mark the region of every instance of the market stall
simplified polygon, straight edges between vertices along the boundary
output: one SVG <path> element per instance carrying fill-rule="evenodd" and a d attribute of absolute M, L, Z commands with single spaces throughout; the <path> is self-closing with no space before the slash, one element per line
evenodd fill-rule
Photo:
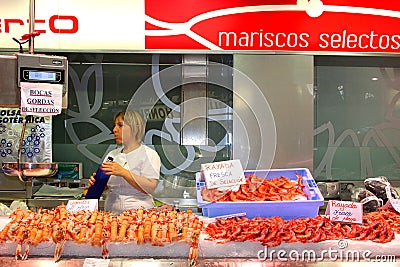
<path fill-rule="evenodd" d="M 29 52 L 0 56 L 0 98 L 2 170 L 0 174 L 0 207 L 6 211 L 0 219 L 0 265 L 37 266 L 52 264 L 59 266 L 134 265 L 147 266 L 229 266 L 271 264 L 279 266 L 336 264 L 344 265 L 356 262 L 395 262 L 398 256 L 400 215 L 397 211 L 399 162 L 397 150 L 399 80 L 396 59 L 375 69 L 360 69 L 364 76 L 354 77 L 350 71 L 344 75 L 335 57 L 332 61 L 337 77 L 349 79 L 333 79 L 324 61 L 317 65 L 317 54 L 376 53 L 395 57 L 400 47 L 397 34 L 398 4 L 350 1 L 345 5 L 316 0 L 277 4 L 267 0 L 250 6 L 239 1 L 201 2 L 170 1 L 166 4 L 153 1 L 123 1 L 119 7 L 111 2 L 90 1 L 84 6 L 77 6 L 74 1 L 42 1 L 39 19 L 16 12 L 13 18 L 0 17 L 0 34 L 8 36 L 29 22 L 29 34 L 23 36 L 30 44 Z M 102 197 L 90 208 L 74 211 L 68 209 L 68 204 L 83 200 L 89 177 L 110 148 L 110 126 L 106 122 L 117 109 L 128 109 L 133 107 L 148 119 L 144 143 L 158 152 L 162 158 L 160 182 L 152 195 L 158 207 L 167 204 L 169 209 L 137 209 L 114 214 L 105 211 Z M 33 54 L 33 40 L 40 33 L 45 33 L 38 46 L 45 54 Z M 228 169 L 239 161 L 247 169 L 238 175 Z M 5 11 L 22 9 L 23 4 L 8 0 Z M 0 48 L 10 52 L 12 46 L 2 38 Z M 325 108 L 320 114 L 313 107 L 318 103 Z M 93 11 L 89 6 L 96 6 L 96 18 L 87 15 Z M 356 65 L 369 65 L 361 59 Z M 349 113 L 358 115 L 351 122 Z M 52 120 L 61 111 L 63 117 Z M 32 25 L 39 23 L 38 32 Z M 29 11 L 34 12 L 33 0 Z M 41 108 L 50 103 L 51 109 Z M 66 103 L 74 103 L 68 110 Z M 378 104 L 382 105 L 369 113 Z"/>
<path fill-rule="evenodd" d="M 219 216 L 198 216 L 190 210 L 182 211 L 167 209 L 139 209 L 115 215 L 104 211 L 82 209 L 71 211 L 71 206 L 63 204 L 54 209 L 40 209 L 36 212 L 18 207 L 8 216 L 1 219 L 0 244 L 0 252 L 2 256 L 14 257 L 18 260 L 36 261 L 40 258 L 46 258 L 52 255 L 55 262 L 79 258 L 91 258 L 117 260 L 121 258 L 140 260 L 152 258 L 162 265 L 163 259 L 170 258 L 170 263 L 183 264 L 183 258 L 188 265 L 205 265 L 208 259 L 228 260 L 229 264 L 246 260 L 261 262 L 311 262 L 315 264 L 323 262 L 342 262 L 395 261 L 398 254 L 400 214 L 390 205 L 378 210 L 379 204 L 360 217 L 361 222 L 350 223 L 346 218 L 358 216 L 349 214 L 339 220 L 330 215 L 318 215 L 318 208 L 304 209 L 305 202 L 322 196 L 306 169 L 285 170 L 264 170 L 262 178 L 260 172 L 246 172 L 245 183 L 240 185 L 239 190 L 228 190 L 217 192 L 213 189 L 206 188 L 204 183 L 198 182 L 199 197 L 214 197 L 205 214 L 220 212 Z M 349 213 L 351 209 L 343 205 L 355 205 L 356 202 L 336 201 L 331 208 L 337 207 L 338 212 Z M 381 185 L 387 183 L 381 178 L 372 180 L 375 193 L 379 194 Z M 389 195 L 386 203 L 391 203 L 396 207 L 396 193 Z M 235 196 L 245 194 L 247 189 L 248 200 L 231 199 Z M 276 198 L 271 200 L 250 199 L 256 195 L 260 198 Z M 310 191 L 310 185 L 316 187 Z M 371 185 L 369 180 L 365 185 Z"/>
<path fill-rule="evenodd" d="M 343 225 L 331 222 L 325 217 L 319 217 L 290 220 L 284 220 L 279 217 L 259 219 L 234 218 L 218 220 L 211 222 L 206 219 L 193 217 L 193 222 L 198 222 L 199 229 L 194 231 L 190 223 L 187 229 L 181 229 L 177 221 L 172 228 L 164 230 L 156 229 L 158 225 L 162 225 L 162 221 L 156 221 L 148 228 L 144 227 L 141 237 L 139 223 L 136 241 L 132 234 L 130 227 L 119 221 L 124 215 L 117 216 L 119 225 L 117 230 L 113 230 L 113 220 L 106 222 L 106 217 L 101 221 L 97 220 L 93 227 L 101 223 L 101 237 L 97 236 L 96 229 L 92 240 L 79 239 L 81 229 L 69 229 L 71 223 L 76 215 L 68 214 L 68 223 L 63 230 L 60 223 L 52 222 L 49 227 L 57 230 L 49 229 L 51 236 L 46 236 L 44 226 L 39 223 L 36 230 L 25 228 L 26 223 L 20 224 L 14 234 L 9 227 L 13 225 L 5 225 L 1 233 L 2 239 L 0 246 L 1 255 L 18 260 L 24 259 L 28 261 L 36 262 L 40 258 L 47 258 L 54 255 L 56 261 L 67 262 L 72 259 L 81 258 L 90 258 L 118 260 L 122 258 L 140 260 L 152 258 L 181 262 L 185 260 L 187 264 L 197 264 L 209 259 L 231 259 L 231 261 L 247 259 L 259 262 L 313 262 L 314 264 L 322 262 L 350 262 L 385 261 L 394 262 L 397 256 L 399 214 L 389 211 L 366 216 L 362 225 Z M 35 216 L 47 217 L 47 211 L 43 211 Z M 65 231 L 63 236 L 57 235 L 56 231 Z M 158 219 L 163 216 L 167 213 L 159 212 Z M 6 240 L 8 231 L 10 240 Z M 177 212 L 178 218 L 183 214 Z M 73 225 L 78 228 L 78 222 Z M 204 221 L 205 226 L 200 228 Z M 127 230 L 124 234 L 120 232 Z"/>

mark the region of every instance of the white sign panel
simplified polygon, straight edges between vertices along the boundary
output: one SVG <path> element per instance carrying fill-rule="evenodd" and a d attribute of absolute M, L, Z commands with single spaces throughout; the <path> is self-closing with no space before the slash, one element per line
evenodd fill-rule
<path fill-rule="evenodd" d="M 62 96 L 63 84 L 37 83 L 21 82 L 21 114 L 44 116 L 48 116 L 60 114 L 62 109 Z"/>
<path fill-rule="evenodd" d="M 41 34 L 35 38 L 34 45 L 35 49 L 64 50 L 80 50 L 115 49 L 144 50 L 145 46 L 145 21 L 144 0 L 123 0 L 107 1 L 87 0 L 83 1 L 77 0 L 41 0 L 35 2 L 35 30 Z M 25 34 L 29 33 L 29 1 L 23 0 L 2 0 L 0 11 L 0 48 L 14 48 L 17 53 L 19 46 L 12 38 L 20 39 Z M 24 45 L 26 51 L 28 46 Z"/>
<path fill-rule="evenodd" d="M 240 160 L 228 160 L 230 161 L 225 161 L 201 164 L 201 170 L 205 179 L 207 189 L 216 188 L 222 188 L 233 187 L 237 185 L 246 183 L 246 182 L 242 166 Z"/>

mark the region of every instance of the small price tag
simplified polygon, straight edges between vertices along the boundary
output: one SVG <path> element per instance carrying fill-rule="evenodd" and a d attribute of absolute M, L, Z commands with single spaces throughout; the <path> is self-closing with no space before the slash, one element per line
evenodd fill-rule
<path fill-rule="evenodd" d="M 242 166 L 240 160 L 228 160 L 230 161 L 225 161 L 201 164 L 201 170 L 204 176 L 205 181 L 207 189 L 218 188 L 225 188 L 234 187 L 238 185 L 246 183 L 246 182 Z"/>
<path fill-rule="evenodd" d="M 341 201 L 330 200 L 327 207 L 326 214 L 329 214 L 331 222 L 332 221 L 336 221 L 350 223 L 357 223 L 362 224 L 362 214 L 363 216 L 362 204 L 357 202 Z"/>
<path fill-rule="evenodd" d="M 83 267 L 108 267 L 110 262 L 110 259 L 106 259 L 90 258 L 85 258 L 85 260 L 83 264 Z"/>
<path fill-rule="evenodd" d="M 388 201 L 382 207 L 382 209 L 389 209 L 393 208 L 394 209 L 398 212 L 400 212 L 400 201 L 399 199 L 395 199 L 393 198 L 391 193 L 391 189 L 389 185 L 388 184 L 385 188 L 387 199 L 388 197 Z"/>
<path fill-rule="evenodd" d="M 94 211 L 98 209 L 98 199 L 87 199 L 83 200 L 69 200 L 66 207 L 67 210 L 72 213 L 84 210 L 89 211 Z"/>
<path fill-rule="evenodd" d="M 400 201 L 399 199 L 395 199 L 391 198 L 388 202 L 390 201 L 391 206 L 398 212 L 400 212 Z"/>
<path fill-rule="evenodd" d="M 400 212 L 400 201 L 399 199 L 389 198 L 385 205 L 381 208 L 384 209 L 389 209 L 393 208 L 394 209 L 398 212 Z"/>

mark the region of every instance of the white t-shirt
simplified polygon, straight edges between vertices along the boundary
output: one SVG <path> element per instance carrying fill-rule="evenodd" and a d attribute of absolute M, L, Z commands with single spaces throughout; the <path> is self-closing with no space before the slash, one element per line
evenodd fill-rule
<path fill-rule="evenodd" d="M 144 193 L 131 186 L 123 177 L 119 176 L 111 175 L 107 184 L 109 188 L 105 203 L 105 210 L 117 214 L 122 213 L 122 211 L 138 208 L 142 206 L 147 209 L 154 207 L 154 202 L 152 196 L 149 194 Z M 147 146 L 142 144 L 140 147 L 126 154 L 123 153 L 120 147 L 109 152 L 105 158 L 106 159 L 110 156 L 114 158 L 114 161 L 119 163 L 120 165 L 129 170 L 134 174 L 144 177 L 158 180 L 159 178 L 161 163 L 160 158 L 156 151 Z"/>

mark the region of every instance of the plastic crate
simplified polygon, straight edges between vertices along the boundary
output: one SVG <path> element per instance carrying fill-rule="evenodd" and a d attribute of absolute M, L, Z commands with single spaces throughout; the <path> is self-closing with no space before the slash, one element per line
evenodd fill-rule
<path fill-rule="evenodd" d="M 205 182 L 200 181 L 200 173 L 196 174 L 197 203 L 199 208 L 202 208 L 203 215 L 209 217 L 215 217 L 246 212 L 246 218 L 279 216 L 285 219 L 291 219 L 313 217 L 317 216 L 319 211 L 319 207 L 324 205 L 324 199 L 315 181 L 310 172 L 307 168 L 298 168 L 294 169 L 280 169 L 258 170 L 246 170 L 245 175 L 253 173 L 262 178 L 269 179 L 282 176 L 294 181 L 297 181 L 296 173 L 303 177 L 304 193 L 307 194 L 307 200 L 283 201 L 251 201 L 229 202 L 210 202 L 202 200 L 201 191 L 205 185 Z"/>

